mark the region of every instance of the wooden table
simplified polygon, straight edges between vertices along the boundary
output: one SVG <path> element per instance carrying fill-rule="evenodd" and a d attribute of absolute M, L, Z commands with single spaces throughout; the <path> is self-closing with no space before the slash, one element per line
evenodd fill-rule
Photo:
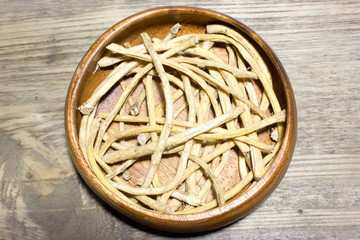
<path fill-rule="evenodd" d="M 30 1 L 21 0 L 17 1 L 2 1 L 0 11 L 0 199 L 0 239 L 160 239 L 175 238 L 179 236 L 150 229 L 132 221 L 117 213 L 94 194 L 85 184 L 74 168 L 68 150 L 64 130 L 64 104 L 68 86 L 75 68 L 88 47 L 108 28 L 125 17 L 148 8 L 161 6 L 150 1 Z M 288 74 L 295 92 L 298 107 L 299 127 L 297 145 L 292 162 L 284 179 L 272 195 L 255 211 L 243 219 L 222 229 L 208 233 L 186 235 L 198 239 L 360 239 L 360 99 L 358 95 L 360 91 L 360 1 L 306 1 L 302 2 L 284 1 L 210 1 L 180 1 L 164 4 L 189 5 L 208 8 L 225 13 L 248 25 L 265 39 L 281 60 Z"/>

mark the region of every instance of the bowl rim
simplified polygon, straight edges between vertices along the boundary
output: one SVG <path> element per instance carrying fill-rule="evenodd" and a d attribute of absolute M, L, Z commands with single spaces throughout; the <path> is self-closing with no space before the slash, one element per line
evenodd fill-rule
<path fill-rule="evenodd" d="M 120 21 L 104 32 L 95 42 L 84 55 L 76 69 L 70 83 L 66 99 L 65 112 L 65 124 L 66 132 L 70 153 L 77 170 L 88 185 L 93 191 L 109 204 L 123 214 L 137 221 L 149 226 L 169 231 L 182 231 L 193 232 L 209 230 L 223 226 L 235 221 L 246 215 L 258 206 L 271 194 L 283 177 L 289 165 L 295 147 L 297 128 L 297 119 L 295 99 L 288 76 L 279 60 L 273 51 L 263 39 L 247 26 L 233 18 L 224 14 L 208 9 L 184 6 L 166 6 L 162 7 L 152 8 L 135 14 Z M 218 20 L 231 25 L 245 34 L 255 41 L 271 61 L 279 75 L 284 88 L 287 109 L 286 114 L 287 118 L 283 142 L 273 162 L 268 170 L 258 183 L 251 188 L 247 193 L 231 201 L 227 201 L 225 205 L 199 213 L 183 214 L 178 215 L 161 213 L 145 209 L 115 196 L 107 189 L 95 176 L 87 165 L 81 151 L 78 139 L 78 134 L 76 126 L 76 119 L 78 91 L 82 81 L 84 81 L 84 72 L 89 67 L 94 56 L 103 48 L 124 28 L 129 25 L 160 13 L 164 13 L 174 11 L 180 14 L 189 12 L 206 14 Z"/>

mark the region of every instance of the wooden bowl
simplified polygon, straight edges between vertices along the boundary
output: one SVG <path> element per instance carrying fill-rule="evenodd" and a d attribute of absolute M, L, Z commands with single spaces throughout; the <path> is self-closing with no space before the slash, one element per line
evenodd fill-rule
<path fill-rule="evenodd" d="M 65 120 L 67 137 L 74 164 L 83 178 L 93 191 L 114 208 L 123 214 L 141 223 L 158 229 L 175 232 L 197 232 L 209 230 L 221 227 L 240 219 L 252 211 L 264 201 L 277 186 L 287 170 L 295 147 L 297 128 L 297 120 L 295 100 L 291 86 L 285 71 L 279 60 L 267 44 L 253 31 L 245 25 L 230 17 L 214 11 L 199 8 L 179 6 L 181 7 L 166 7 L 156 8 L 144 11 L 127 18 L 118 23 L 105 32 L 89 49 L 79 64 L 75 72 L 70 85 L 66 101 Z M 210 23 L 219 23 L 228 25 L 240 32 L 247 38 L 260 53 L 264 59 L 272 75 L 274 83 L 274 89 L 278 97 L 280 104 L 287 112 L 287 118 L 283 143 L 271 166 L 258 183 L 241 196 L 235 196 L 224 205 L 201 213 L 178 215 L 166 214 L 148 210 L 125 201 L 116 196 L 99 181 L 88 167 L 80 149 L 78 135 L 81 120 L 81 116 L 77 108 L 90 97 L 94 90 L 105 77 L 102 73 L 93 74 L 97 61 L 105 54 L 107 45 L 114 42 L 120 43 L 129 42 L 134 45 L 140 43 L 140 33 L 145 32 L 160 38 L 165 36 L 171 26 L 179 21 L 182 25 L 182 34 L 204 32 L 206 25 Z"/>

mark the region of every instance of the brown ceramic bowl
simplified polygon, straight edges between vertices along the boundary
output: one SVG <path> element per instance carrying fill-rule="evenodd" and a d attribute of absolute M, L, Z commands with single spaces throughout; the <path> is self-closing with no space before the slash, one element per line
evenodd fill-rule
<path fill-rule="evenodd" d="M 177 232 L 196 232 L 214 229 L 231 223 L 243 217 L 252 211 L 268 197 L 277 186 L 283 177 L 289 165 L 295 147 L 297 128 L 297 121 L 296 108 L 294 96 L 289 80 L 283 67 L 274 53 L 261 37 L 245 25 L 230 17 L 220 13 L 205 9 L 190 7 L 162 7 L 144 11 L 127 18 L 118 23 L 105 32 L 90 48 L 81 61 L 75 72 L 70 85 L 66 102 L 65 122 L 68 141 L 74 164 L 86 183 L 104 200 L 114 208 L 123 214 L 145 225 L 163 230 Z M 159 38 L 164 37 L 170 27 L 177 22 L 183 24 L 182 33 L 194 33 L 204 32 L 205 26 L 210 23 L 221 23 L 232 27 L 240 32 L 253 44 L 263 57 L 273 77 L 275 91 L 283 108 L 287 111 L 286 129 L 283 144 L 270 168 L 259 182 L 244 195 L 236 196 L 224 205 L 202 213 L 179 215 L 164 214 L 148 210 L 129 203 L 117 197 L 100 182 L 89 169 L 81 152 L 78 138 L 78 134 L 81 116 L 77 108 L 90 97 L 93 91 L 104 78 L 103 74 L 93 74 L 97 62 L 106 51 L 105 47 L 112 42 L 122 43 L 129 42 L 133 45 L 140 43 L 140 33 L 146 32 L 150 35 L 156 33 Z"/>

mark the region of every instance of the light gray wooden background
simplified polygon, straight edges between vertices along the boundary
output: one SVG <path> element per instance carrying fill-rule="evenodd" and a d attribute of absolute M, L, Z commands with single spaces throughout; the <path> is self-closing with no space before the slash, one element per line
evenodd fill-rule
<path fill-rule="evenodd" d="M 281 60 L 288 74 L 295 92 L 298 107 L 299 127 L 297 145 L 292 162 L 285 177 L 277 189 L 257 210 L 238 222 L 219 230 L 204 234 L 185 236 L 196 239 L 360 239 L 360 96 L 360 1 L 283 1 L 279 0 L 263 1 L 224 1 L 218 0 L 196 1 L 96 1 L 28 1 L 24 0 L 12 1 L 0 0 L 0 228 L 0 239 L 166 239 L 182 236 L 164 233 L 144 227 L 115 212 L 91 192 L 76 172 L 69 155 L 64 132 L 64 104 L 68 86 L 75 68 L 89 46 L 108 28 L 125 17 L 148 8 L 164 5 L 187 5 L 208 8 L 227 14 L 248 25 L 265 39 Z"/>

